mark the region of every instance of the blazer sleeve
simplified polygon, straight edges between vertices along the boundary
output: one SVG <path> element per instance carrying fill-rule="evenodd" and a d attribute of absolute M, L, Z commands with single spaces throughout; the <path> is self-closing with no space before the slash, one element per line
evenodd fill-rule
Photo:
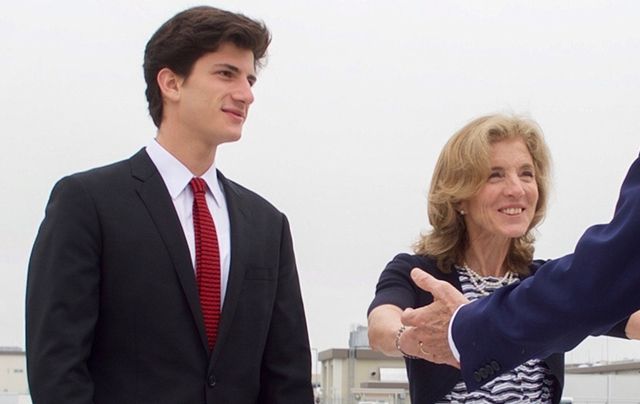
<path fill-rule="evenodd" d="M 468 388 L 473 390 L 500 374 L 531 358 L 543 358 L 555 352 L 569 351 L 590 334 L 602 334 L 640 308 L 640 249 L 637 244 L 640 237 L 640 158 L 633 163 L 623 184 L 613 219 L 610 223 L 590 227 L 579 240 L 573 254 L 548 262 L 540 267 L 536 273 L 516 286 L 502 288 L 490 296 L 461 307 L 452 323 L 452 336 L 460 353 L 462 375 Z"/>
<path fill-rule="evenodd" d="M 55 403 L 93 403 L 93 385 L 88 368 L 87 360 L 91 351 L 95 325 L 98 317 L 100 273 L 99 269 L 100 253 L 100 233 L 96 209 L 89 195 L 76 177 L 68 177 L 57 183 L 51 194 L 42 223 L 35 241 L 29 264 L 26 295 L 26 353 L 29 387 L 33 402 L 38 404 Z"/>
<path fill-rule="evenodd" d="M 261 389 L 258 403 L 263 404 L 313 404 L 313 392 L 310 378 L 311 374 L 311 355 L 307 328 L 289 225 L 285 216 L 283 215 L 281 234 L 280 259 L 277 292 L 261 368 Z"/>

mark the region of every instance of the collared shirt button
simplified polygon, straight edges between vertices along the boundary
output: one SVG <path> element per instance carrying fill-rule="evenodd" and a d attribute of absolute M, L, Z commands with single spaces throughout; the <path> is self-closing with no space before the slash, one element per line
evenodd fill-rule
<path fill-rule="evenodd" d="M 207 382 L 208 386 L 212 388 L 213 387 L 216 385 L 216 380 L 214 375 L 209 375 Z"/>

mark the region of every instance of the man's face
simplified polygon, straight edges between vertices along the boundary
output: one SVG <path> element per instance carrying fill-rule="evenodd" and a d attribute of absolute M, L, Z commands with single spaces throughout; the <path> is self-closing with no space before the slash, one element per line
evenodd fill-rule
<path fill-rule="evenodd" d="M 196 140 L 215 146 L 222 143 L 235 141 L 240 138 L 243 125 L 248 115 L 249 106 L 254 99 L 251 87 L 256 82 L 256 76 L 253 53 L 249 50 L 241 49 L 230 43 L 223 43 L 217 51 L 205 54 L 196 61 L 189 76 L 185 79 L 181 78 L 179 82 L 180 95 L 177 104 L 177 118 L 181 127 L 185 129 L 188 136 Z"/>

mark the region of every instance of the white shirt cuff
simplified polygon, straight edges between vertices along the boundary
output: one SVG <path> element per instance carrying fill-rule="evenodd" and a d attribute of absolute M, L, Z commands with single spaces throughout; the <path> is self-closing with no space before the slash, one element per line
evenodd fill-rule
<path fill-rule="evenodd" d="M 458 350 L 455 345 L 452 334 L 452 326 L 456 315 L 462 306 L 461 304 L 456 310 L 453 314 L 450 320 L 448 330 L 448 341 L 450 349 L 453 355 L 458 362 L 460 362 L 460 355 Z"/>

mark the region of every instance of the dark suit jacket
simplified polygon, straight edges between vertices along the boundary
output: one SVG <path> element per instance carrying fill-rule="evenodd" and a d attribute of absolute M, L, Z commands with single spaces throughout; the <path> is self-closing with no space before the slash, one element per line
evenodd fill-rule
<path fill-rule="evenodd" d="M 411 278 L 410 273 L 414 267 L 418 267 L 438 279 L 451 283 L 458 291 L 462 289 L 457 272 L 453 267 L 449 273 L 444 273 L 438 269 L 434 258 L 419 255 L 398 254 L 392 261 L 388 263 L 381 275 L 376 288 L 376 295 L 368 310 L 368 314 L 376 307 L 385 304 L 392 304 L 402 309 L 420 307 L 433 303 L 433 296 L 416 285 Z M 421 359 L 405 359 L 410 386 L 411 400 L 412 404 L 431 404 L 439 401 L 450 392 L 461 379 L 461 371 L 453 367 L 442 364 L 437 364 Z M 543 359 L 554 379 L 552 402 L 556 403 L 560 402 L 564 381 L 564 354 L 553 354 Z M 536 261 L 529 267 L 533 274 L 543 261 Z"/>
<path fill-rule="evenodd" d="M 161 177 L 145 151 L 141 151 L 128 160 L 64 178 L 53 189 L 31 256 L 27 285 L 26 324 L 28 378 L 34 404 L 51 403 L 141 404 L 146 403 L 188 404 L 217 403 L 249 404 L 264 403 L 312 403 L 310 350 L 291 237 L 286 217 L 262 198 L 219 174 L 228 204 L 231 232 L 231 268 L 215 349 L 209 355 L 190 253 L 172 201 Z"/>
<path fill-rule="evenodd" d="M 640 159 L 636 159 L 624 181 L 614 216 L 610 223 L 589 228 L 580 239 L 573 254 L 545 263 L 535 274 L 514 287 L 506 287 L 487 297 L 464 306 L 458 311 L 452 326 L 453 339 L 461 355 L 462 375 L 469 389 L 475 389 L 497 375 L 533 357 L 544 357 L 552 353 L 570 350 L 590 334 L 599 335 L 640 308 L 640 183 Z M 489 372 L 488 368 L 494 368 L 498 372 Z"/>

